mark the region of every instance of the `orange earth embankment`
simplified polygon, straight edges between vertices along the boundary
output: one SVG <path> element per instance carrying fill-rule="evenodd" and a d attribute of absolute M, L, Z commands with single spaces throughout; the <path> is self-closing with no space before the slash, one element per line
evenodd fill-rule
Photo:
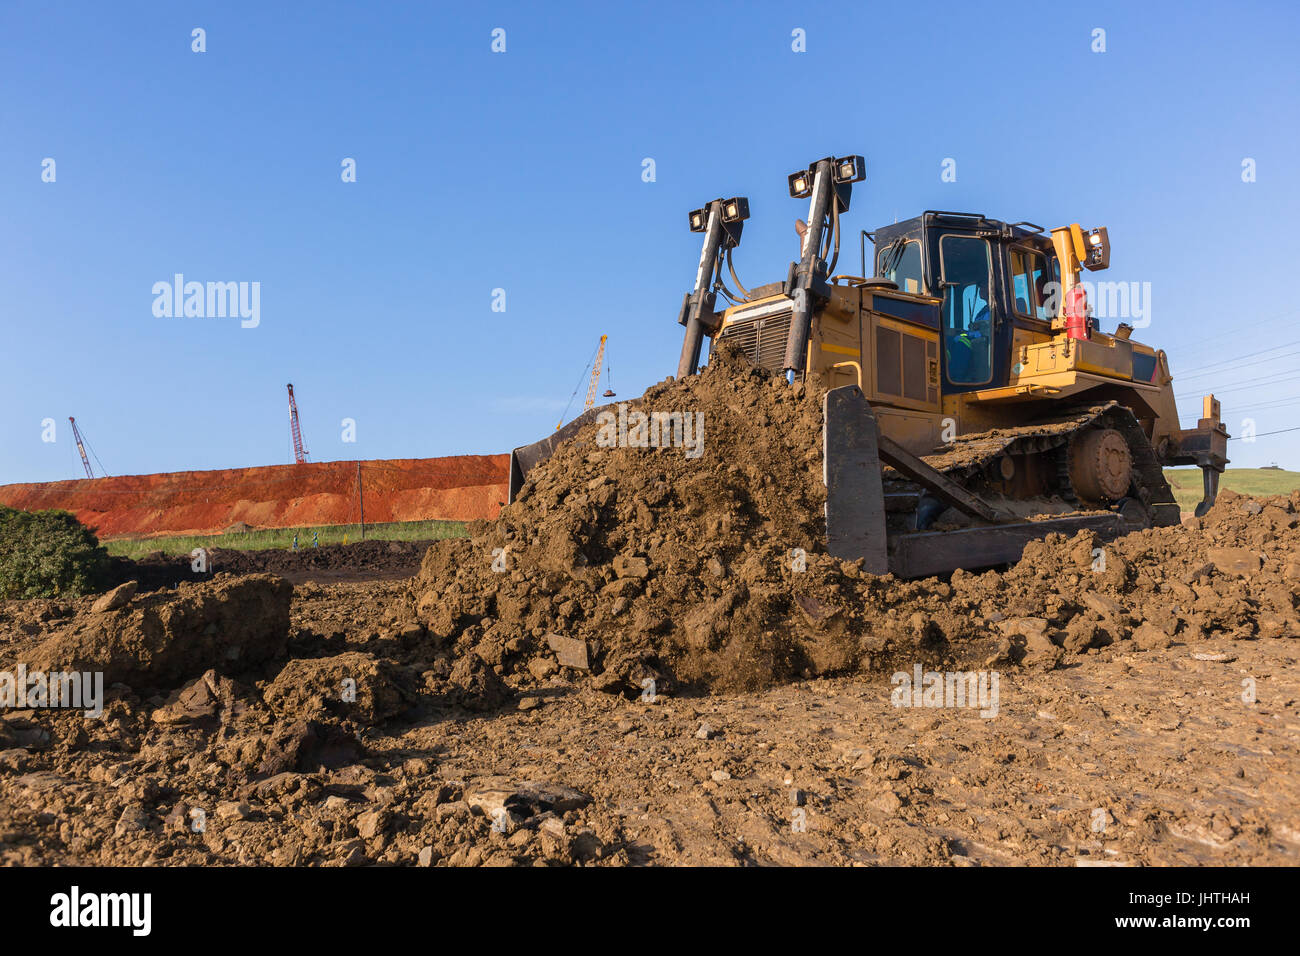
<path fill-rule="evenodd" d="M 25 510 L 58 509 L 69 511 L 104 538 L 166 534 L 216 534 L 240 522 L 256 528 L 291 527 L 356 523 L 361 517 L 356 461 L 342 461 L 204 471 L 194 471 L 0 486 L 0 504 Z M 364 461 L 360 463 L 365 522 L 371 523 L 438 519 L 463 521 L 495 517 L 507 496 L 509 455 Z"/>

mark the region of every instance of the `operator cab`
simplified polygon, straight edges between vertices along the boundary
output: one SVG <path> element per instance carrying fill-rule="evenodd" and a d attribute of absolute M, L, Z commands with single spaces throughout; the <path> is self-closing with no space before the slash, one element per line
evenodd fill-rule
<path fill-rule="evenodd" d="M 918 217 L 880 228 L 870 235 L 876 247 L 875 274 L 894 282 L 902 292 L 942 298 L 940 321 L 943 393 L 951 394 L 1005 385 L 1009 382 L 1013 335 L 1016 328 L 1048 333 L 1059 303 L 1060 273 L 1051 239 L 1041 227 L 1028 223 L 1003 223 L 978 214 L 928 211 Z"/>

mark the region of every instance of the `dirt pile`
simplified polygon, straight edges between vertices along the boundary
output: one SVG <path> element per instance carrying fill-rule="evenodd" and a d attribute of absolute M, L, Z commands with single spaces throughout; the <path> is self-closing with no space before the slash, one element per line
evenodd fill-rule
<path fill-rule="evenodd" d="M 133 584 L 123 585 L 78 614 L 68 607 L 44 603 L 36 612 L 36 621 L 24 621 L 24 631 L 47 635 L 40 643 L 17 650 L 14 661 L 35 672 L 100 672 L 106 685 L 119 683 L 142 689 L 168 689 L 215 666 L 238 671 L 284 655 L 288 636 L 291 584 L 271 575 L 219 575 L 207 584 L 182 584 L 176 590 L 135 597 Z"/>
<path fill-rule="evenodd" d="M 544 675 L 547 659 L 588 667 L 612 688 L 638 690 L 645 679 L 731 689 L 757 686 L 804 672 L 823 673 L 857 664 L 863 610 L 876 602 L 861 599 L 877 587 L 854 566 L 824 555 L 820 399 L 738 359 L 715 358 L 712 366 L 690 379 L 653 386 L 640 399 L 619 406 L 618 420 L 592 423 L 531 473 L 517 501 L 494 522 L 471 524 L 471 539 L 433 544 L 413 588 L 413 606 L 433 637 L 482 658 L 505 673 Z M 649 421 L 639 435 L 640 415 L 681 413 L 684 429 L 656 442 Z"/>
<path fill-rule="evenodd" d="M 1034 542 L 1011 570 L 912 582 L 866 576 L 856 564 L 825 554 L 819 396 L 730 357 L 687 381 L 660 383 L 621 412 L 634 432 L 635 412 L 689 412 L 704 420 L 702 454 L 691 458 L 679 447 L 608 447 L 613 427 L 593 422 L 531 473 L 520 495 L 495 521 L 471 524 L 470 539 L 433 544 L 411 589 L 415 615 L 455 658 L 477 655 L 513 684 L 543 683 L 555 671 L 590 672 L 604 689 L 634 693 L 651 679 L 660 690 L 684 686 L 717 691 L 746 690 L 793 678 L 878 669 L 897 662 L 1057 665 L 1066 656 L 1134 637 L 1141 645 L 1214 636 L 1296 635 L 1298 496 L 1249 502 L 1226 492 L 1210 516 L 1187 527 L 1150 530 L 1102 547 L 1092 534 Z"/>

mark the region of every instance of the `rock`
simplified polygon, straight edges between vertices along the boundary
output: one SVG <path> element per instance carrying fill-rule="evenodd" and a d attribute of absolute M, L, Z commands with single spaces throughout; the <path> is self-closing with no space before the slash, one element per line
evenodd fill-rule
<path fill-rule="evenodd" d="M 104 613 L 119 609 L 127 605 L 135 594 L 138 588 L 138 582 L 133 579 L 122 584 L 98 598 L 92 606 L 92 613 Z"/>
<path fill-rule="evenodd" d="M 138 832 L 147 829 L 149 822 L 149 816 L 144 810 L 137 806 L 129 806 L 124 809 L 115 826 L 114 837 L 121 837 L 130 833 Z"/>
<path fill-rule="evenodd" d="M 1093 647 L 1100 647 L 1111 642 L 1109 634 L 1095 623 L 1079 615 L 1067 625 L 1063 646 L 1066 651 L 1075 654 L 1083 654 Z"/>
<path fill-rule="evenodd" d="M 517 706 L 520 711 L 530 711 L 538 708 L 542 706 L 544 702 L 542 698 L 531 696 L 527 696 L 520 699 Z"/>
<path fill-rule="evenodd" d="M 648 561 L 642 556 L 620 555 L 614 557 L 613 564 L 615 572 L 619 578 L 646 578 L 649 574 Z"/>
<path fill-rule="evenodd" d="M 1247 576 L 1257 573 L 1260 569 L 1262 564 L 1260 556 L 1251 550 L 1243 548 L 1209 548 L 1206 553 L 1207 560 L 1221 573 L 1242 576 Z"/>
<path fill-rule="evenodd" d="M 432 846 L 425 846 L 419 851 L 417 859 L 418 865 L 422 867 L 429 867 L 433 865 L 434 849 Z"/>
<path fill-rule="evenodd" d="M 873 802 L 873 806 L 885 813 L 894 813 L 901 809 L 904 804 L 899 795 L 892 790 L 886 790 L 878 797 Z"/>
<path fill-rule="evenodd" d="M 234 709 L 236 685 L 230 679 L 219 676 L 214 669 L 209 669 L 200 677 L 171 694 L 167 702 L 151 714 L 151 719 L 156 723 L 166 725 L 177 725 L 215 718 L 221 708 Z"/>
<path fill-rule="evenodd" d="M 1191 655 L 1195 660 L 1207 662 L 1228 663 L 1237 660 L 1236 656 L 1226 653 L 1214 653 L 1198 652 Z"/>
<path fill-rule="evenodd" d="M 695 737 L 702 740 L 708 740 L 715 736 L 715 732 L 707 722 L 702 722 L 695 733 Z"/>
<path fill-rule="evenodd" d="M 568 787 L 541 781 L 511 782 L 507 778 L 483 778 L 475 787 L 466 790 L 465 801 L 469 807 L 491 818 L 493 814 L 503 809 L 518 818 L 524 818 L 548 811 L 562 814 L 587 806 L 592 799 L 589 795 Z"/>
<path fill-rule="evenodd" d="M 73 622 L 27 653 L 23 659 L 29 671 L 102 671 L 105 685 L 120 683 L 136 689 L 172 689 L 211 668 L 249 667 L 285 656 L 292 585 L 274 574 L 234 575 L 222 573 L 210 581 L 180 584 L 176 590 L 146 597 L 122 614 L 104 614 Z"/>
<path fill-rule="evenodd" d="M 217 804 L 216 815 L 218 819 L 226 822 L 248 819 L 252 814 L 252 810 L 249 804 L 241 802 L 227 801 Z"/>
<path fill-rule="evenodd" d="M 401 665 L 360 652 L 348 652 L 331 657 L 314 659 L 297 659 L 288 661 L 264 693 L 264 701 L 282 717 L 323 721 L 333 718 L 352 720 L 363 726 L 373 726 L 401 713 L 416 701 L 415 674 Z"/>
<path fill-rule="evenodd" d="M 1021 663 L 1025 666 L 1047 670 L 1052 670 L 1058 667 L 1063 659 L 1064 652 L 1049 639 L 1044 632 L 1035 631 L 1025 637 L 1025 653 Z"/>
<path fill-rule="evenodd" d="M 1124 616 L 1123 608 L 1116 599 L 1092 590 L 1081 593 L 1080 599 L 1083 604 L 1101 616 L 1116 622 Z"/>
<path fill-rule="evenodd" d="M 545 657 L 536 657 L 529 660 L 527 666 L 529 671 L 536 680 L 541 681 L 546 679 L 557 671 L 556 663 Z"/>
<path fill-rule="evenodd" d="M 355 822 L 359 835 L 365 839 L 372 839 L 384 831 L 387 820 L 387 812 L 382 810 L 373 810 L 360 814 Z"/>
<path fill-rule="evenodd" d="M 1132 640 L 1135 647 L 1141 651 L 1152 651 L 1166 648 L 1171 645 L 1172 639 L 1162 628 L 1150 623 L 1143 623 L 1132 633 Z"/>
<path fill-rule="evenodd" d="M 1046 636 L 1048 623 L 1045 619 L 1036 617 L 1019 617 L 997 622 L 996 626 L 1004 634 L 1009 636 L 1018 635 L 1023 636 L 1027 639 L 1033 636 Z"/>
<path fill-rule="evenodd" d="M 450 701 L 469 710 L 478 711 L 490 711 L 500 707 L 511 698 L 511 691 L 494 669 L 476 654 L 471 653 L 460 658 L 453 666 L 449 679 L 451 686 Z"/>
<path fill-rule="evenodd" d="M 711 773 L 711 779 L 715 782 L 722 782 L 731 779 L 731 774 L 725 770 L 716 770 Z"/>
<path fill-rule="evenodd" d="M 549 647 L 555 654 L 560 665 L 583 670 L 589 669 L 588 648 L 586 641 L 579 639 L 566 637 L 556 634 L 548 634 L 545 638 Z"/>
<path fill-rule="evenodd" d="M 271 732 L 265 748 L 262 760 L 257 769 L 257 774 L 268 777 L 291 771 L 310 773 L 323 766 L 330 769 L 354 763 L 364 754 L 364 748 L 355 736 L 336 724 L 324 724 L 314 721 L 297 721 L 291 724 L 279 725 Z"/>

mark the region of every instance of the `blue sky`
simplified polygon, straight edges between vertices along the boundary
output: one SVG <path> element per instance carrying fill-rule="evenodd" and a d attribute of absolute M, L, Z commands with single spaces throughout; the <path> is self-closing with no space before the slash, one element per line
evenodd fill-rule
<path fill-rule="evenodd" d="M 674 320 L 699 252 L 685 213 L 717 195 L 748 195 L 752 211 L 736 266 L 747 286 L 784 278 L 803 204 L 787 197 L 785 175 L 822 155 L 859 152 L 868 160 L 845 230 L 873 227 L 932 208 L 974 211 L 1009 220 L 1108 226 L 1114 253 L 1107 279 L 1152 283 L 1151 325 L 1134 336 L 1168 350 L 1189 424 L 1207 387 L 1220 392 L 1231 432 L 1252 416 L 1258 434 L 1300 425 L 1300 373 L 1284 347 L 1300 319 L 1296 298 L 1300 93 L 1294 41 L 1300 17 L 1292 3 L 1059 5 L 1001 2 L 983 14 L 968 3 L 823 4 L 37 3 L 6 1 L 0 17 L 0 483 L 81 476 L 65 418 L 73 414 L 112 475 L 290 462 L 285 383 L 293 381 L 312 460 L 504 452 L 551 430 L 603 332 L 616 391 L 631 397 L 675 370 L 682 331 Z M 152 286 L 180 272 L 189 280 L 260 282 L 260 325 L 244 329 L 235 318 L 155 317 Z M 1300 430 L 1229 445 L 1235 464 L 1300 466 Z M 357 182 L 341 182 L 341 161 L 356 159 Z M 42 442 L 43 418 L 58 422 L 57 442 Z M 206 30 L 206 53 L 191 52 L 193 28 Z M 506 30 L 506 53 L 491 52 L 493 28 Z M 342 419 L 356 420 L 356 443 L 342 442 Z M 957 182 L 941 182 L 941 163 L 956 160 Z M 1242 182 L 1242 159 L 1254 159 L 1257 181 Z M 791 50 L 794 29 L 806 30 L 806 53 Z M 55 159 L 56 182 L 42 182 L 43 159 Z M 1106 52 L 1091 52 L 1095 28 L 1105 29 Z M 643 159 L 655 160 L 655 182 L 642 181 Z M 505 289 L 506 312 L 491 310 L 496 288 Z"/>

